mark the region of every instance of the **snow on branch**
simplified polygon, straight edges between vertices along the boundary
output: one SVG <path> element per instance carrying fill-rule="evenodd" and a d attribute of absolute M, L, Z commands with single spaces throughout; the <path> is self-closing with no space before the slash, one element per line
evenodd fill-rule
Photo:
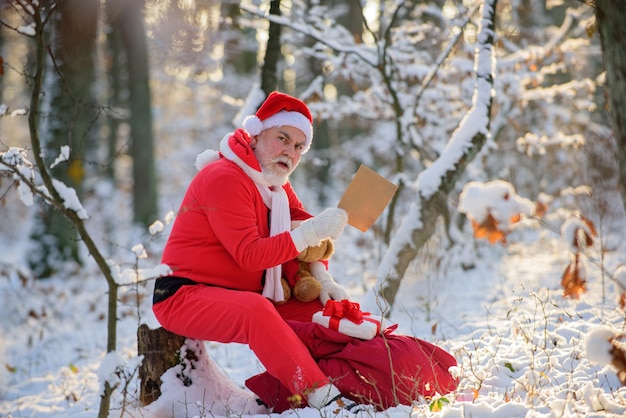
<path fill-rule="evenodd" d="M 379 65 L 379 58 L 376 49 L 362 45 L 355 44 L 351 35 L 347 31 L 341 36 L 337 35 L 342 28 L 338 25 L 332 27 L 335 32 L 333 36 L 314 28 L 308 23 L 299 21 L 295 21 L 289 16 L 280 16 L 267 14 L 258 8 L 241 5 L 240 8 L 245 11 L 256 16 L 265 18 L 272 22 L 289 28 L 297 32 L 308 36 L 314 39 L 318 42 L 337 52 L 342 53 L 353 54 L 357 56 L 365 63 L 375 68 Z M 315 18 L 314 13 L 310 12 L 308 18 Z"/>
<path fill-rule="evenodd" d="M 377 277 L 383 299 L 392 306 L 401 281 L 412 260 L 416 257 L 419 250 L 434 233 L 436 220 L 447 211 L 446 199 L 448 194 L 454 187 L 457 180 L 461 177 L 469 163 L 481 149 L 489 134 L 495 65 L 495 55 L 493 51 L 496 0 L 485 0 L 482 6 L 482 15 L 475 56 L 476 81 L 473 98 L 472 106 L 463 119 L 438 159 L 418 176 L 412 187 L 415 192 L 415 199 L 392 240 L 378 270 Z"/>
<path fill-rule="evenodd" d="M 48 188 L 44 185 L 37 185 L 35 182 L 35 174 L 33 165 L 27 158 L 26 150 L 20 148 L 12 147 L 4 152 L 0 152 L 0 171 L 5 171 L 11 173 L 14 179 L 18 184 L 18 190 L 21 201 L 28 207 L 34 203 L 33 196 L 33 192 L 43 198 L 45 202 L 65 211 L 68 210 L 75 212 L 78 218 L 84 220 L 89 219 L 88 215 L 81 203 L 75 190 L 57 179 L 52 178 L 51 180 L 56 193 L 56 198 L 51 195 Z"/>
<path fill-rule="evenodd" d="M 493 93 L 493 75 L 495 67 L 495 56 L 492 52 L 493 33 L 493 21 L 488 21 L 494 19 L 494 9 L 489 10 L 488 4 L 490 0 L 486 0 L 481 24 L 482 28 L 478 36 L 478 42 L 475 61 L 476 81 L 472 107 L 463 119 L 439 158 L 429 167 L 420 173 L 414 187 L 418 190 L 421 196 L 425 199 L 429 198 L 440 189 L 447 176 L 454 173 L 459 165 L 466 156 L 469 150 L 474 149 L 474 138 L 480 134 L 486 137 L 489 129 L 490 111 Z"/>

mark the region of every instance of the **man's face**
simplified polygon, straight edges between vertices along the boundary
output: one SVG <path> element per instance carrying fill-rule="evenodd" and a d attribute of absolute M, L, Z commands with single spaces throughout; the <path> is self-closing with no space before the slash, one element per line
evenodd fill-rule
<path fill-rule="evenodd" d="M 287 182 L 289 176 L 297 166 L 300 161 L 306 142 L 306 138 L 303 132 L 294 127 L 288 126 L 282 126 L 265 129 L 258 135 L 253 137 L 251 141 L 251 145 L 264 174 L 274 184 L 281 185 Z"/>

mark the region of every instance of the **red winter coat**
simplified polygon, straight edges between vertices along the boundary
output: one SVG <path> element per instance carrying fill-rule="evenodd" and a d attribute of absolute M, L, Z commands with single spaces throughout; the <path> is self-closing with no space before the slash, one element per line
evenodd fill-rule
<path fill-rule="evenodd" d="M 450 367 L 458 365 L 455 358 L 444 350 L 432 344 L 414 337 L 388 332 L 371 340 L 362 340 L 341 334 L 317 324 L 294 321 L 287 321 L 308 348 L 322 370 L 338 388 L 343 396 L 359 403 L 373 405 L 379 410 L 384 410 L 399 404 L 410 405 L 412 401 L 431 397 L 436 393 L 444 395 L 455 390 L 459 382 L 447 371 Z M 281 413 L 291 407 L 288 399 L 292 393 L 268 373 L 264 372 L 247 380 L 245 385 L 256 394 L 267 405 L 274 408 L 273 412 Z M 393 363 L 393 372 L 389 366 Z"/>
<path fill-rule="evenodd" d="M 266 269 L 286 262 L 293 263 L 298 253 L 288 232 L 269 238 L 269 212 L 255 184 L 239 166 L 223 157 L 204 167 L 193 179 L 186 192 L 162 256 L 162 263 L 169 265 L 173 271 L 172 275 L 187 278 L 195 281 L 234 289 L 260 292 L 262 288 L 262 277 Z M 288 197 L 292 220 L 304 220 L 312 216 L 303 210 L 303 206 L 288 182 L 284 187 Z M 297 272 L 297 268 L 283 268 L 284 272 Z"/>

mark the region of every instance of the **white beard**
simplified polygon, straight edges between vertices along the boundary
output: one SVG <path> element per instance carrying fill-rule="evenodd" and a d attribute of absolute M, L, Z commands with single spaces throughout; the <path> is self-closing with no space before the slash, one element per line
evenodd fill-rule
<path fill-rule="evenodd" d="M 289 176 L 293 171 L 296 167 L 292 167 L 292 162 L 286 157 L 278 157 L 274 159 L 264 159 L 262 158 L 258 160 L 261 167 L 263 177 L 273 186 L 281 186 L 285 184 L 289 181 Z M 274 164 L 278 162 L 283 162 L 288 165 L 289 169 L 287 173 L 285 174 L 277 172 L 274 168 Z"/>
<path fill-rule="evenodd" d="M 265 178 L 271 185 L 276 186 L 281 186 L 287 183 L 289 179 L 289 175 L 284 176 L 273 174 L 265 170 L 263 170 L 263 175 Z"/>

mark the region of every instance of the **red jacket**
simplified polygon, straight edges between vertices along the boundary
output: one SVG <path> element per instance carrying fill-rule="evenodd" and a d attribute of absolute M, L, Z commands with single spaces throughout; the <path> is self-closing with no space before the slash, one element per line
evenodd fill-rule
<path fill-rule="evenodd" d="M 262 288 L 262 279 L 265 269 L 288 262 L 293 263 L 298 253 L 288 232 L 269 238 L 269 212 L 254 182 L 239 166 L 223 157 L 198 172 L 187 189 L 162 256 L 162 262 L 172 268 L 174 276 L 183 277 L 199 282 L 235 289 L 261 292 Z M 292 220 L 304 220 L 312 216 L 303 210 L 303 206 L 288 182 L 284 187 L 288 197 Z M 283 268 L 284 273 L 295 269 Z"/>

